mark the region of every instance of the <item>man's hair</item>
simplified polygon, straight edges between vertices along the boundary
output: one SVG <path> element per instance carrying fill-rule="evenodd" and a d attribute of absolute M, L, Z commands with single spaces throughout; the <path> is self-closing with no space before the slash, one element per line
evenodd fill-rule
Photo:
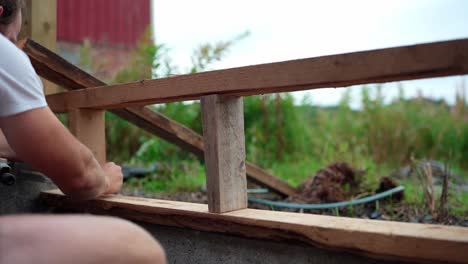
<path fill-rule="evenodd" d="M 24 0 L 0 0 L 0 4 L 3 8 L 3 12 L 0 17 L 0 25 L 7 25 L 11 23 L 15 17 L 18 11 L 18 10 L 22 8 L 24 4 Z"/>

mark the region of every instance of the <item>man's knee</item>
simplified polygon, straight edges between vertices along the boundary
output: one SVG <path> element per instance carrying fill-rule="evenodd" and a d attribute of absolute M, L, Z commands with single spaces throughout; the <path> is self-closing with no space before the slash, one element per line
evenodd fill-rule
<path fill-rule="evenodd" d="M 118 259 L 127 259 L 131 263 L 166 263 L 164 250 L 157 240 L 154 239 L 152 235 L 142 228 L 134 223 L 120 218 L 100 216 L 101 217 L 91 216 L 86 216 L 92 218 L 96 221 L 90 229 L 95 230 L 103 230 L 102 235 L 108 234 L 104 237 L 106 241 L 95 241 L 96 247 L 100 247 L 104 243 L 110 251 L 117 255 Z"/>
<path fill-rule="evenodd" d="M 138 261 L 138 263 L 165 263 L 166 261 L 165 253 L 162 247 L 158 241 L 154 239 L 152 235 L 142 228 L 134 223 L 126 220 L 113 218 L 115 222 L 117 228 L 121 229 L 118 232 L 127 239 L 123 240 L 128 248 L 135 254 L 135 257 Z M 132 234 L 131 238 L 129 240 L 129 234 Z"/>
<path fill-rule="evenodd" d="M 0 232 L 3 236 L 0 240 L 0 249 L 8 250 L 9 255 L 3 255 L 0 260 L 24 260 L 25 263 L 32 259 L 37 263 L 89 263 L 165 263 L 165 254 L 160 244 L 145 230 L 133 223 L 126 220 L 110 217 L 104 217 L 80 215 L 61 215 L 57 216 L 45 215 L 31 215 L 26 216 L 0 217 Z"/>

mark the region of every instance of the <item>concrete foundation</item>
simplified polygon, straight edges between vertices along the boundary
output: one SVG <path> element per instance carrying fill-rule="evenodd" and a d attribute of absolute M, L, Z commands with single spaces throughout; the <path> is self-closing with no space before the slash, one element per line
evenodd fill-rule
<path fill-rule="evenodd" d="M 402 263 L 378 260 L 368 258 L 347 253 L 336 252 L 317 248 L 306 244 L 293 241 L 273 241 L 247 238 L 208 232 L 203 232 L 185 229 L 161 226 L 150 224 L 138 223 L 156 237 L 165 249 L 168 260 L 168 263 L 225 263 L 230 264 L 253 263 L 267 263 L 271 264 L 294 263 L 319 263 L 323 264 L 342 263 Z"/>

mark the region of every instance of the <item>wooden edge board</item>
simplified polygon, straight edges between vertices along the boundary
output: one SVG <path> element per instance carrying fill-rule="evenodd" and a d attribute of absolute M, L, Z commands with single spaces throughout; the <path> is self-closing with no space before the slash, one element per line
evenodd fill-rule
<path fill-rule="evenodd" d="M 111 112 L 150 133 L 155 135 L 192 153 L 203 160 L 204 146 L 203 140 L 201 136 L 192 130 L 169 118 L 155 111 L 148 107 L 130 107 L 128 108 L 111 110 Z M 37 43 L 27 38 L 18 42 L 17 46 L 22 49 L 29 56 L 34 67 L 39 75 L 66 89 L 85 89 L 90 87 L 106 85 L 105 83 L 68 62 L 58 55 Z M 282 196 L 292 196 L 296 195 L 296 190 L 290 185 L 251 163 L 246 162 L 247 176 L 256 183 L 260 185 L 268 188 L 272 191 Z"/>
<path fill-rule="evenodd" d="M 97 87 L 47 96 L 47 100 L 53 111 L 62 112 L 75 108 L 108 109 L 196 99 L 206 95 L 215 94 L 223 94 L 239 96 L 254 95 L 269 93 L 284 92 L 331 87 L 342 87 L 360 84 L 377 83 L 444 76 L 468 74 L 468 39 L 457 40 L 350 53 L 258 65 L 214 71 L 128 83 Z"/>
<path fill-rule="evenodd" d="M 329 216 L 272 211 L 245 209 L 219 214 L 209 213 L 207 205 L 190 203 L 114 195 L 83 202 L 74 202 L 57 190 L 42 192 L 41 199 L 51 206 L 99 214 L 112 215 L 143 222 L 213 232 L 217 232 L 263 239 L 284 240 L 295 240 L 305 242 L 315 246 L 338 251 L 344 251 L 380 259 L 389 259 L 405 261 L 467 263 L 466 253 L 468 249 L 468 228 L 459 227 L 371 220 Z"/>

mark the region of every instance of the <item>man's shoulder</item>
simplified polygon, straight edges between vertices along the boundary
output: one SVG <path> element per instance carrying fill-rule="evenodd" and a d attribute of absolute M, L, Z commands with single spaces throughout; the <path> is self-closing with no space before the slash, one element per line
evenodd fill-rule
<path fill-rule="evenodd" d="M 0 34 L 0 66 L 3 70 L 22 71 L 31 71 L 35 72 L 27 55 L 6 38 Z"/>
<path fill-rule="evenodd" d="M 46 106 L 47 104 L 44 97 L 42 84 L 26 54 L 3 36 L 0 36 L 0 115 L 1 117 L 13 115 L 37 108 Z"/>

